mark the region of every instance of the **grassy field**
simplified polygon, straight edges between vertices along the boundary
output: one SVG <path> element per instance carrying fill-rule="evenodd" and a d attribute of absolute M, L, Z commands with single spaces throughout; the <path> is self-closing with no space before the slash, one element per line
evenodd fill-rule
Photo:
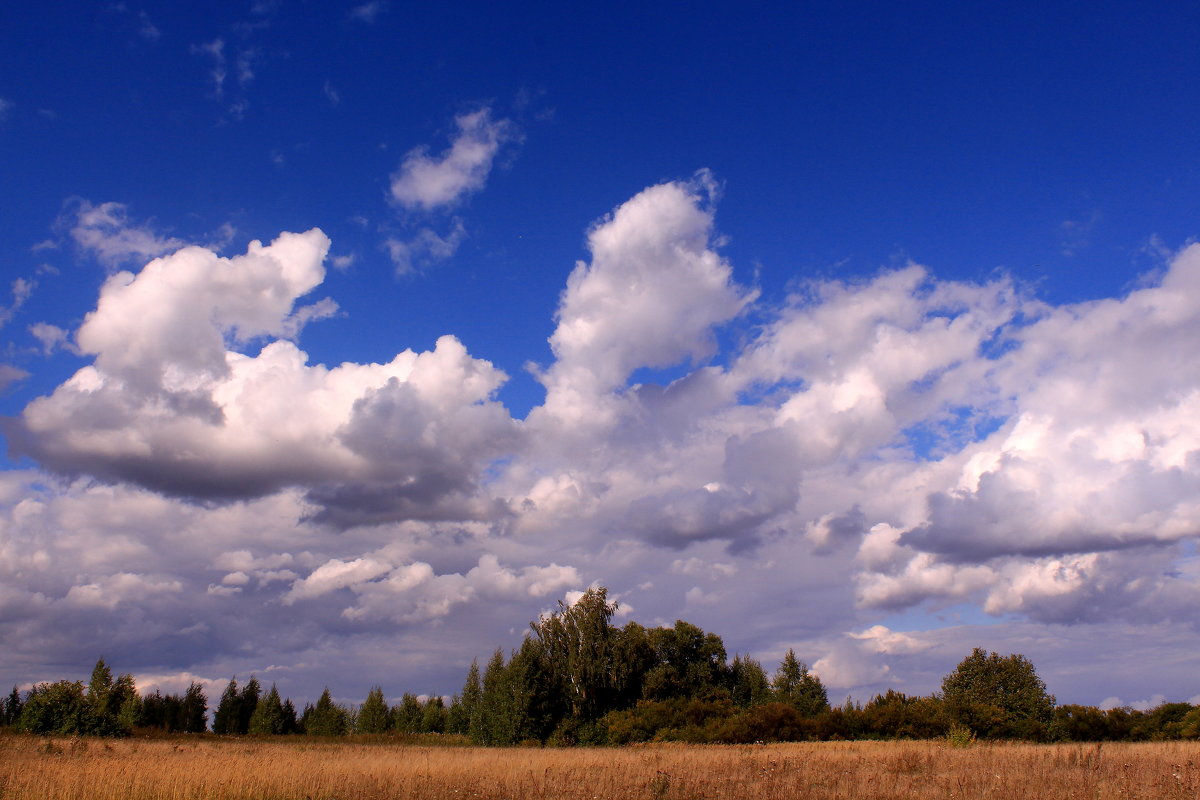
<path fill-rule="evenodd" d="M 347 800 L 358 798 L 513 798 L 730 798 L 978 798 L 1024 800 L 1068 798 L 1200 798 L 1200 743 L 1069 745 L 979 744 L 954 749 L 937 742 L 873 742 L 722 746 L 653 745 L 616 749 L 508 749 L 429 747 L 364 741 L 332 742 L 200 738 L 105 740 L 76 740 L 0 735 L 0 799 L 141 800 L 145 798 Z"/>

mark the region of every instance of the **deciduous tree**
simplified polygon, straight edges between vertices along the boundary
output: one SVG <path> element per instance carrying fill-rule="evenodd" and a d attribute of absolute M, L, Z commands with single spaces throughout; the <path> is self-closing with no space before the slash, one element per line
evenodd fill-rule
<path fill-rule="evenodd" d="M 941 693 L 951 718 L 969 727 L 979 736 L 994 738 L 1010 737 L 1041 738 L 1053 716 L 1055 701 L 1029 660 L 1020 654 L 1000 655 L 977 648 L 943 679 Z"/>

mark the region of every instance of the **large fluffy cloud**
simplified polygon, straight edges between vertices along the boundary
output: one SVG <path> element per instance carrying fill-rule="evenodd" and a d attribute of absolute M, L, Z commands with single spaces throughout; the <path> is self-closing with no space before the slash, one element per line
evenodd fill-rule
<path fill-rule="evenodd" d="M 993 363 L 984 385 L 1010 409 L 1009 420 L 990 436 L 942 459 L 948 470 L 926 482 L 921 516 L 892 537 L 895 557 L 886 568 L 863 575 L 864 600 L 881 604 L 909 603 L 930 596 L 985 596 L 988 611 L 1016 611 L 1053 619 L 1104 617 L 1134 608 L 1149 615 L 1179 606 L 1176 595 L 1196 595 L 1194 576 L 1172 575 L 1177 543 L 1200 533 L 1200 363 L 1191 344 L 1200 333 L 1200 246 L 1191 245 L 1175 257 L 1160 280 L 1121 298 L 1043 310 L 1034 321 L 1012 332 L 1011 349 Z"/>
<path fill-rule="evenodd" d="M 232 499 L 262 496 L 289 486 L 305 487 L 318 502 L 317 515 L 339 522 L 368 522 L 381 518 L 479 518 L 499 513 L 494 503 L 479 495 L 478 474 L 490 459 L 510 449 L 520 433 L 509 415 L 491 398 L 505 376 L 489 363 L 472 358 L 454 337 L 444 337 L 428 352 L 403 351 L 386 364 L 312 365 L 291 340 L 303 323 L 336 310 L 328 299 L 298 309 L 295 302 L 322 282 L 329 241 L 318 229 L 301 234 L 284 234 L 267 246 L 253 241 L 244 255 L 224 259 L 201 247 L 189 247 L 150 262 L 138 273 L 118 272 L 104 284 L 98 305 L 76 333 L 78 348 L 95 359 L 49 396 L 34 401 L 5 428 L 14 446 L 53 470 L 139 484 L 168 494 L 197 499 Z M 264 339 L 267 343 L 254 355 L 238 351 Z"/>
<path fill-rule="evenodd" d="M 69 648 L 70 632 L 120 617 L 122 642 L 153 641 L 179 655 L 205 648 L 233 663 L 239 640 L 265 630 L 273 651 L 312 658 L 365 658 L 382 636 L 428 636 L 445 622 L 488 636 L 509 626 L 512 644 L 524 619 L 593 581 L 608 584 L 647 623 L 693 619 L 769 661 L 794 645 L 834 687 L 934 688 L 934 667 L 985 636 L 1018 649 L 1062 653 L 1029 637 L 1033 622 L 1064 630 L 1083 622 L 1135 641 L 1137 624 L 1189 630 L 1200 588 L 1194 550 L 1200 523 L 1200 245 L 1182 250 L 1157 275 L 1121 298 L 1052 308 L 1007 276 L 980 283 L 945 281 L 915 263 L 855 281 L 809 281 L 775 303 L 763 301 L 719 252 L 710 177 L 649 186 L 595 224 L 588 233 L 589 256 L 568 275 L 549 338 L 554 360 L 535 370 L 546 397 L 524 420 L 514 420 L 495 398 L 506 376 L 449 335 L 425 352 L 406 350 L 382 364 L 311 365 L 296 343 L 305 323 L 335 311 L 331 299 L 300 305 L 321 283 L 328 240 L 318 231 L 287 235 L 228 259 L 192 246 L 111 277 L 74 340 L 91 363 L 6 425 L 10 441 L 53 473 L 100 478 L 59 485 L 30 474 L 4 483 L 0 521 L 0 566 L 5 635 L 35 634 L 22 620 L 72 619 L 51 647 Z M 428 204 L 459 196 L 474 180 L 452 152 L 429 165 Z M 911 610 L 969 618 L 961 630 L 900 631 L 890 619 Z M 450 637 L 433 648 L 462 664 L 464 644 Z M 237 608 L 255 612 L 232 626 L 217 623 Z"/>

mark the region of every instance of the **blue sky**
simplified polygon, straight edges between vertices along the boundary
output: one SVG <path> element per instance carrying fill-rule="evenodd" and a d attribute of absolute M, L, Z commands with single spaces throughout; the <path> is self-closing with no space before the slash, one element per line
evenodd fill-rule
<path fill-rule="evenodd" d="M 649 623 L 688 618 L 769 666 L 793 646 L 840 695 L 867 696 L 888 686 L 926 693 L 973 646 L 1029 654 L 1060 699 L 1092 703 L 1195 697 L 1197 491 L 1200 299 L 1197 203 L 1200 192 L 1199 13 L 1192 4 L 857 4 L 720 8 L 463 4 L 453 9 L 279 1 L 206 5 L 53 3 L 4 10 L 0 69 L 0 404 L 8 450 L 0 496 L 0 628 L 7 643 L 0 679 L 19 682 L 84 672 L 99 653 L 151 686 L 258 673 L 300 698 L 328 683 L 352 702 L 377 682 L 390 692 L 454 692 L 470 659 L 516 642 L 530 617 L 596 582 L 611 587 L 632 618 Z"/>

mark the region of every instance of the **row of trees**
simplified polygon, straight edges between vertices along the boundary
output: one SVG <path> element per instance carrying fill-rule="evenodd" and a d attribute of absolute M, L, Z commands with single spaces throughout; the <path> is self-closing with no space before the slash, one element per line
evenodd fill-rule
<path fill-rule="evenodd" d="M 307 704 L 298 715 L 292 700 L 281 697 L 275 685 L 264 695 L 257 679 L 253 675 L 246 684 L 239 688 L 235 677 L 226 687 L 214 715 L 213 732 L 222 735 L 252 734 L 265 735 L 308 734 L 322 736 L 337 736 L 349 734 L 420 733 L 442 733 L 446 731 L 450 714 L 441 697 L 432 697 L 422 702 L 417 696 L 406 693 L 394 708 L 387 705 L 382 688 L 373 686 L 362 706 L 355 708 L 335 703 L 327 687 L 315 704 Z"/>
<path fill-rule="evenodd" d="M 194 681 L 183 695 L 163 695 L 159 692 L 143 697 L 138 694 L 131 674 L 123 674 L 115 678 L 104 660 L 99 659 L 86 685 L 79 681 L 61 681 L 38 684 L 22 697 L 16 687 L 0 707 L 0 724 L 31 733 L 45 734 L 114 736 L 126 735 L 136 728 L 156 728 L 171 732 L 204 732 L 207 726 L 207 701 L 201 686 Z"/>
<path fill-rule="evenodd" d="M 771 677 L 755 659 L 737 654 L 730 661 L 720 637 L 681 620 L 671 627 L 646 628 L 633 621 L 619 628 L 611 623 L 616 607 L 601 587 L 531 623 L 530 635 L 509 655 L 497 649 L 482 670 L 473 662 L 460 693 L 449 702 L 407 694 L 390 707 L 380 687 L 373 687 L 361 707 L 348 707 L 334 702 L 328 689 L 300 711 L 272 685 L 267 692 L 253 675 L 243 686 L 231 679 L 213 714 L 212 731 L 222 735 L 456 734 L 481 744 L 620 744 L 643 741 L 734 742 L 876 738 L 1017 738 L 1038 741 L 1104 741 L 1200 738 L 1200 707 L 1170 702 L 1148 712 L 1057 704 L 1027 658 L 975 650 L 944 678 L 940 693 L 916 697 L 890 690 L 863 705 L 849 700 L 832 709 L 821 681 L 790 649 Z M 37 685 L 23 696 L 15 689 L 0 705 L 0 724 L 39 734 L 123 735 L 141 728 L 191 733 L 206 731 L 207 697 L 196 682 L 182 695 L 137 694 L 131 675 L 115 677 L 101 659 L 88 683 L 62 681 Z"/>

